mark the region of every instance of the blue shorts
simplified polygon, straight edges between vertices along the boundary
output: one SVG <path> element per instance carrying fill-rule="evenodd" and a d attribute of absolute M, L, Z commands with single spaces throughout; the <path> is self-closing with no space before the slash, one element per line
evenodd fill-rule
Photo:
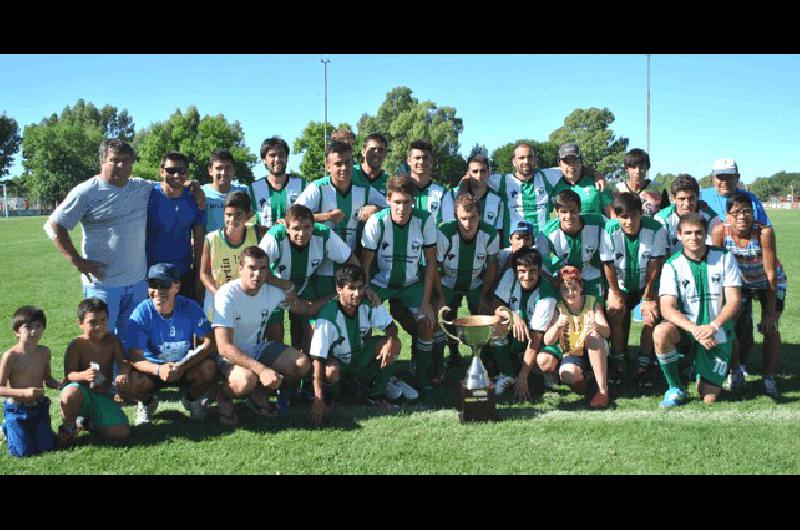
<path fill-rule="evenodd" d="M 52 430 L 49 412 L 50 400 L 44 397 L 37 404 L 31 405 L 22 404 L 6 398 L 4 405 L 4 420 L 1 428 L 6 437 L 10 456 L 21 457 L 30 456 L 53 449 L 55 445 L 55 438 Z"/>
<path fill-rule="evenodd" d="M 148 288 L 146 280 L 142 280 L 129 286 L 111 287 L 98 283 L 83 285 L 83 292 L 84 298 L 96 297 L 105 301 L 109 308 L 108 323 L 110 332 L 115 332 L 124 345 L 125 331 L 130 315 L 139 303 L 148 298 Z"/>

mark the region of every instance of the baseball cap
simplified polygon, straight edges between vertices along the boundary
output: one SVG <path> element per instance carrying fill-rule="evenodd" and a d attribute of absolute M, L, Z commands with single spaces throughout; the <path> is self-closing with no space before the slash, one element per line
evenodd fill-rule
<path fill-rule="evenodd" d="M 151 266 L 148 271 L 147 280 L 159 280 L 173 283 L 179 281 L 180 277 L 177 269 L 173 264 L 167 263 L 159 263 Z"/>
<path fill-rule="evenodd" d="M 719 159 L 714 162 L 712 169 L 712 174 L 713 176 L 730 174 L 733 175 L 739 174 L 738 167 L 734 159 Z"/>
<path fill-rule="evenodd" d="M 533 234 L 533 226 L 528 222 L 523 220 L 519 220 L 511 231 L 511 233 L 526 233 Z"/>
<path fill-rule="evenodd" d="M 574 156 L 580 159 L 581 155 L 580 150 L 577 144 L 573 143 L 566 143 L 559 146 L 558 158 L 560 160 L 569 156 Z"/>

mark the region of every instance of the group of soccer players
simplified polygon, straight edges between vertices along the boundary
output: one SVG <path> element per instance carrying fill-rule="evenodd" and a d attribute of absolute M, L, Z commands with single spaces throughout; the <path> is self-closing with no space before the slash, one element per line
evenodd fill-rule
<path fill-rule="evenodd" d="M 779 396 L 774 378 L 780 341 L 778 329 L 787 283 L 776 254 L 774 230 L 756 197 L 735 187 L 740 176 L 734 160 L 717 160 L 712 171 L 715 187 L 704 201 L 696 179 L 681 175 L 668 188 L 647 177 L 649 154 L 636 148 L 625 155 L 626 178 L 612 190 L 601 174 L 583 164 L 578 144 L 560 145 L 556 168 L 538 168 L 533 146 L 521 142 L 513 148 L 513 174 L 490 174 L 490 160 L 480 153 L 469 158 L 465 175 L 449 189 L 434 181 L 434 147 L 423 139 L 410 143 L 405 174 L 390 176 L 383 167 L 389 145 L 381 133 L 367 135 L 356 164 L 354 138 L 337 131 L 326 151 L 326 177 L 311 182 L 287 173 L 289 146 L 277 136 L 263 141 L 260 154 L 269 174 L 248 186 L 236 186 L 233 156 L 224 149 L 213 154 L 208 167 L 211 183 L 200 188 L 185 181 L 189 163 L 181 153 L 168 153 L 161 162 L 162 182 L 154 185 L 129 176 L 134 152 L 123 141 L 101 147 L 101 174 L 73 190 L 45 227 L 60 250 L 83 275 L 85 298 L 78 311 L 82 334 L 69 348 L 61 400 L 64 421 L 57 439 L 70 444 L 83 423 L 114 439 L 130 434 L 119 404 L 137 401 L 137 424 L 153 421 L 160 387 L 176 385 L 184 389 L 184 404 L 193 419 L 205 419 L 210 402 L 217 401 L 220 423 L 237 425 L 236 398 L 261 417 L 279 413 L 304 396 L 311 404 L 310 421 L 319 425 L 343 393 L 355 394 L 388 411 L 399 401 L 424 399 L 445 381 L 446 366 L 460 364 L 457 342 L 449 341 L 436 315 L 453 320 L 465 297 L 469 313 L 505 316 L 482 354 L 498 397 L 511 389 L 518 399 L 529 399 L 560 383 L 586 396 L 590 408 L 603 409 L 611 404 L 609 386 L 632 379 L 645 388 L 655 382 L 653 366 L 658 363 L 668 387 L 660 406 L 673 407 L 687 400 L 682 377 L 692 378 L 703 401 L 716 401 L 726 378 L 732 390 L 744 382 L 744 362 L 752 345 L 752 298 L 761 300 L 765 393 Z M 0 365 L 0 391 L 14 407 L 41 407 L 42 394 L 15 391 L 9 353 Z M 11 352 L 38 351 L 27 329 L 45 318 L 33 308 L 21 308 L 13 322 L 21 343 Z M 637 366 L 629 371 L 629 330 L 635 309 L 643 322 Z M 401 350 L 398 324 L 411 336 L 411 369 L 400 373 L 395 362 Z M 79 221 L 84 225 L 84 257 L 77 254 L 66 233 Z M 137 249 L 146 247 L 146 269 L 134 263 Z M 285 340 L 285 311 L 289 311 L 290 340 Z M 48 363 L 43 381 L 52 387 Z M 268 397 L 277 392 L 277 411 Z"/>

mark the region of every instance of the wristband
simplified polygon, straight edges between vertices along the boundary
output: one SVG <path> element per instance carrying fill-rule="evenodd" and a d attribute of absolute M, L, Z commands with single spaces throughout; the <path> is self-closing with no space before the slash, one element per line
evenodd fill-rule
<path fill-rule="evenodd" d="M 655 302 L 655 299 L 651 298 L 644 298 L 644 297 L 640 299 L 642 300 L 640 301 L 645 302 Z"/>
<path fill-rule="evenodd" d="M 715 331 L 719 331 L 720 329 L 718 325 L 716 323 L 712 322 L 710 324 L 714 329 Z"/>

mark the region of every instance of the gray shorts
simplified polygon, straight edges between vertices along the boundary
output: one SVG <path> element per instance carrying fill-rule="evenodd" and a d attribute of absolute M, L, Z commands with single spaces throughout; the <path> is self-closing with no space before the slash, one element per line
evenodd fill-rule
<path fill-rule="evenodd" d="M 255 356 L 254 360 L 266 366 L 271 368 L 274 363 L 288 347 L 288 346 L 280 342 L 267 340 L 260 345 L 259 353 Z M 228 376 L 235 365 L 217 353 L 215 357 L 216 364 L 220 372 L 224 377 Z"/>

